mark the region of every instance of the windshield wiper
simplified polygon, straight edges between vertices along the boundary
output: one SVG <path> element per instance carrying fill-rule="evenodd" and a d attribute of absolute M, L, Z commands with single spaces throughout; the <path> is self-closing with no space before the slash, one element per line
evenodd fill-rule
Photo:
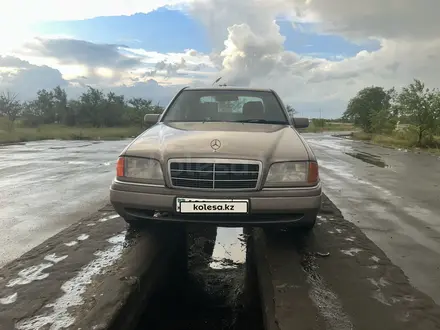
<path fill-rule="evenodd" d="M 236 121 L 234 122 L 245 123 L 257 123 L 270 124 L 287 125 L 287 123 L 283 121 L 274 121 L 262 119 L 245 119 L 247 120 L 242 120 Z"/>

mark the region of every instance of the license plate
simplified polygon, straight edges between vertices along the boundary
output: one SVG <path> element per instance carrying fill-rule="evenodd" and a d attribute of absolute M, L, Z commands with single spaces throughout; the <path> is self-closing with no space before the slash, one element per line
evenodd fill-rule
<path fill-rule="evenodd" d="M 248 209 L 249 201 L 247 200 L 221 199 L 220 200 L 214 199 L 198 199 L 180 198 L 176 198 L 176 211 L 182 213 L 244 213 L 248 213 Z"/>

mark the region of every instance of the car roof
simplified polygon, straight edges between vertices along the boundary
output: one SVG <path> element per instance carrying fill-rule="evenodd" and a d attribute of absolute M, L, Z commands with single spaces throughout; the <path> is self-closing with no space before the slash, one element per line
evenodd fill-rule
<path fill-rule="evenodd" d="M 189 91 L 217 91 L 221 90 L 240 91 L 247 91 L 266 92 L 272 92 L 274 91 L 270 89 L 258 88 L 243 87 L 235 86 L 214 86 L 212 87 L 185 87 L 184 90 Z"/>

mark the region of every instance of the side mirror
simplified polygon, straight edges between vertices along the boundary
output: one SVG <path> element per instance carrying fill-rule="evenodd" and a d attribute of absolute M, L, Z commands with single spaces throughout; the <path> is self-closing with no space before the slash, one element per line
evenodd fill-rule
<path fill-rule="evenodd" d="M 295 128 L 297 128 L 302 129 L 300 128 L 305 128 L 309 127 L 309 119 L 307 118 L 292 118 L 291 121 Z"/>
<path fill-rule="evenodd" d="M 160 116 L 160 114 L 146 114 L 144 117 L 144 123 L 149 124 L 153 124 L 157 123 L 158 120 Z"/>

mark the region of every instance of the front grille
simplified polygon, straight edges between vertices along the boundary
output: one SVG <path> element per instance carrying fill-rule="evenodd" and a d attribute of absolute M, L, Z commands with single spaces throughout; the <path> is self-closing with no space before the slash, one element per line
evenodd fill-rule
<path fill-rule="evenodd" d="M 252 163 L 216 162 L 203 161 L 197 162 L 187 162 L 171 161 L 169 167 L 171 182 L 174 187 L 217 190 L 255 189 L 257 186 L 260 170 L 260 164 L 256 162 Z"/>

